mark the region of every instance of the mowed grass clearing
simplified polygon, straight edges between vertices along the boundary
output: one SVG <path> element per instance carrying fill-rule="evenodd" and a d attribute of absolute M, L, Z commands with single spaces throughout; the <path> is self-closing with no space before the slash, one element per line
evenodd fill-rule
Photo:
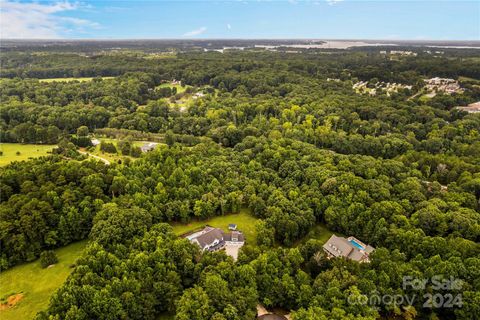
<path fill-rule="evenodd" d="M 296 240 L 295 246 L 297 246 L 301 244 L 305 244 L 308 240 L 313 239 L 321 241 L 322 243 L 326 243 L 328 240 L 334 233 L 330 230 L 322 223 L 318 223 L 301 239 L 297 241 Z M 339 233 L 335 233 L 338 236 L 344 236 L 343 234 Z"/>
<path fill-rule="evenodd" d="M 81 241 L 56 250 L 59 262 L 50 268 L 41 268 L 39 260 L 19 265 L 0 273 L 0 297 L 4 297 L 19 293 L 23 294 L 23 298 L 14 306 L 0 311 L 0 319 L 5 320 L 32 319 L 38 312 L 44 310 L 48 306 L 49 300 L 54 291 L 60 287 L 65 281 L 68 276 L 73 270 L 71 266 L 81 254 L 87 244 L 87 241 Z"/>
<path fill-rule="evenodd" d="M 178 84 L 163 83 L 155 88 L 164 88 L 166 87 L 171 88 L 175 88 L 177 89 L 177 93 L 181 93 L 185 92 L 188 86 L 182 86 Z"/>
<path fill-rule="evenodd" d="M 85 82 L 91 81 L 96 78 L 100 78 L 103 80 L 113 79 L 115 77 L 69 77 L 65 78 L 55 78 L 43 79 L 39 79 L 39 82 L 51 83 L 52 82 L 70 82 L 74 81 Z"/>
<path fill-rule="evenodd" d="M 102 142 L 106 142 L 114 144 L 117 149 L 117 153 L 109 153 L 105 152 L 100 149 L 100 145 L 95 146 L 93 149 L 88 150 L 82 147 L 81 150 L 93 155 L 103 158 L 113 163 L 128 157 L 132 161 L 139 159 L 128 155 L 122 155 L 118 147 L 118 143 L 121 139 L 107 138 L 103 138 L 99 137 L 95 138 Z M 132 145 L 136 147 L 141 147 L 146 144 L 153 141 L 132 141 Z M 165 144 L 156 142 L 154 143 L 159 143 L 157 147 Z"/>
<path fill-rule="evenodd" d="M 30 158 L 34 158 L 48 155 L 56 145 L 46 145 L 30 144 L 8 143 L 0 143 L 0 149 L 3 153 L 0 157 L 0 166 L 6 165 L 14 161 L 18 161 L 27 160 Z M 21 154 L 17 155 L 17 151 Z"/>
<path fill-rule="evenodd" d="M 209 225 L 213 227 L 219 228 L 226 232 L 229 232 L 228 227 L 229 224 L 237 224 L 237 230 L 242 231 L 246 238 L 246 244 L 256 244 L 256 233 L 255 226 L 257 218 L 250 214 L 249 210 L 245 208 L 242 208 L 239 213 L 228 214 L 223 216 L 219 216 L 206 220 L 197 221 L 193 221 L 187 224 L 183 224 L 177 223 L 172 224 L 174 233 L 180 236 L 191 231 L 204 227 L 205 225 Z"/>

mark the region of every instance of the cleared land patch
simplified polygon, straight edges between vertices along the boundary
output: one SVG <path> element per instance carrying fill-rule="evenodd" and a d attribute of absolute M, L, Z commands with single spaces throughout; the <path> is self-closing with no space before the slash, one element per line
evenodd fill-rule
<path fill-rule="evenodd" d="M 44 82 L 48 83 L 53 82 L 69 82 L 73 81 L 86 82 L 91 81 L 96 78 L 100 78 L 103 80 L 113 79 L 115 77 L 70 77 L 68 78 L 55 78 L 43 79 L 39 79 L 39 82 Z"/>
<path fill-rule="evenodd" d="M 0 297 L 9 304 L 5 307 L 0 308 L 0 319 L 5 320 L 31 319 L 40 311 L 44 310 L 47 307 L 51 294 L 63 284 L 68 276 L 73 270 L 71 266 L 81 254 L 88 241 L 81 241 L 56 250 L 59 262 L 49 268 L 42 269 L 38 260 L 32 262 L 19 265 L 0 273 Z"/>
<path fill-rule="evenodd" d="M 222 229 L 223 231 L 228 232 L 228 224 L 237 224 L 237 229 L 245 234 L 246 240 L 246 244 L 256 244 L 256 235 L 255 224 L 258 219 L 252 215 L 250 213 L 248 209 L 241 209 L 239 213 L 235 213 L 222 216 L 218 216 L 207 220 L 197 221 L 193 221 L 187 224 L 182 224 L 178 223 L 172 224 L 174 233 L 178 235 L 182 235 L 191 231 L 204 227 L 205 225 L 209 225 L 213 227 Z"/>
<path fill-rule="evenodd" d="M 331 236 L 334 232 L 328 229 L 325 224 L 321 223 L 319 223 L 314 226 L 302 239 L 298 240 L 295 244 L 295 246 L 306 243 L 308 240 L 313 239 L 321 241 L 322 243 L 326 243 Z M 335 234 L 339 236 L 343 236 L 343 234 L 335 232 Z"/>
<path fill-rule="evenodd" d="M 122 139 L 107 138 L 103 138 L 99 137 L 95 138 L 102 142 L 106 142 L 114 144 L 117 149 L 117 153 L 109 153 L 101 150 L 99 145 L 87 149 L 85 148 L 80 148 L 81 151 L 89 154 L 95 156 L 105 159 L 111 162 L 111 163 L 116 162 L 123 159 L 128 158 L 133 161 L 139 159 L 128 155 L 122 155 L 118 147 L 118 142 Z M 138 141 L 132 141 L 132 145 L 135 147 L 141 147 L 146 144 L 154 141 L 142 141 L 136 140 Z M 162 143 L 154 142 L 158 144 L 157 147 L 163 144 Z"/>
<path fill-rule="evenodd" d="M 173 89 L 174 88 L 176 88 L 176 92 L 179 93 L 184 93 L 188 86 L 183 86 L 179 84 L 163 83 L 156 87 L 157 88 L 165 88 L 165 87 Z"/>
<path fill-rule="evenodd" d="M 18 161 L 27 160 L 30 158 L 34 158 L 48 155 L 56 145 L 46 145 L 30 144 L 8 143 L 1 143 L 0 146 L 1 155 L 0 156 L 0 166 L 6 165 L 14 161 Z"/>

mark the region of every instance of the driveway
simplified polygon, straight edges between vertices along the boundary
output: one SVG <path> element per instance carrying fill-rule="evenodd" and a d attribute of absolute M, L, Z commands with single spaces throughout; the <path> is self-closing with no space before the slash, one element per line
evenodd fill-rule
<path fill-rule="evenodd" d="M 110 161 L 104 158 L 91 154 L 88 153 L 80 150 L 77 151 L 80 153 L 86 155 L 90 157 L 92 157 L 103 162 L 107 165 L 110 165 Z"/>
<path fill-rule="evenodd" d="M 243 244 L 226 244 L 225 247 L 226 254 L 232 257 L 233 257 L 234 261 L 236 261 L 238 257 L 238 253 Z"/>

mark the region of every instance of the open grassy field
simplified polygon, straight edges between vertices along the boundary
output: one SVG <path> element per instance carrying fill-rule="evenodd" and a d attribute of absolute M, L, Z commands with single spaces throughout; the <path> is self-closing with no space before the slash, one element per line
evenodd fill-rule
<path fill-rule="evenodd" d="M 81 241 L 56 250 L 59 262 L 53 266 L 49 268 L 42 269 L 38 260 L 28 263 L 16 266 L 10 269 L 0 273 L 0 298 L 5 298 L 13 294 L 22 294 L 23 298 L 14 306 L 6 309 L 0 310 L 0 319 L 5 320 L 32 319 L 36 313 L 43 310 L 47 307 L 50 297 L 56 289 L 60 287 L 64 282 L 73 269 L 70 267 L 81 254 L 83 250 L 87 245 L 87 241 Z"/>
<path fill-rule="evenodd" d="M 84 82 L 91 81 L 95 78 L 93 77 L 76 77 L 78 78 L 72 77 L 68 77 L 70 78 L 55 78 L 43 79 L 39 79 L 40 82 L 44 82 L 48 83 L 53 82 L 68 82 L 75 81 Z M 112 79 L 115 77 L 100 77 L 104 80 Z"/>
<path fill-rule="evenodd" d="M 119 151 L 116 154 L 104 152 L 100 150 L 100 145 L 96 145 L 92 151 L 85 151 L 88 153 L 102 158 L 107 160 L 111 162 L 115 162 L 125 157 L 130 157 L 128 158 L 134 159 L 133 157 L 121 155 Z M 117 140 L 115 139 L 98 139 L 101 141 L 112 142 L 117 148 Z"/>
<path fill-rule="evenodd" d="M 207 220 L 197 221 L 193 221 L 187 224 L 172 224 L 174 232 L 178 235 L 181 235 L 194 230 L 202 227 L 208 224 L 209 225 L 223 230 L 228 232 L 228 224 L 237 224 L 237 229 L 243 232 L 246 238 L 246 242 L 249 244 L 256 244 L 256 237 L 255 224 L 258 219 L 251 215 L 248 209 L 241 209 L 239 213 L 234 214 L 230 214 L 223 216 L 218 216 Z"/>
<path fill-rule="evenodd" d="M 120 151 L 118 150 L 116 154 L 109 153 L 101 151 L 100 149 L 100 145 L 98 145 L 91 151 L 89 151 L 82 149 L 82 151 L 88 152 L 88 153 L 105 159 L 111 162 L 115 162 L 124 158 L 131 158 L 129 159 L 133 161 L 137 159 L 139 159 L 129 156 L 122 155 Z M 117 149 L 118 149 L 118 139 L 108 138 L 96 138 L 102 142 L 106 142 L 113 143 Z M 133 145 L 137 147 L 140 147 L 149 142 L 150 141 L 133 141 Z M 159 145 L 161 144 L 160 142 Z"/>
<path fill-rule="evenodd" d="M 11 163 L 9 162 L 26 160 L 30 158 L 33 158 L 47 155 L 56 145 L 42 145 L 30 144 L 8 143 L 0 143 L 0 151 L 3 153 L 0 156 L 0 167 Z M 21 154 L 17 155 L 17 151 Z"/>
<path fill-rule="evenodd" d="M 174 85 L 169 83 L 165 83 L 158 86 L 156 87 L 159 88 L 165 88 L 163 87 L 175 88 L 177 89 L 177 93 L 181 93 L 185 91 L 188 86 L 184 86 L 184 87 L 178 84 L 174 84 Z"/>

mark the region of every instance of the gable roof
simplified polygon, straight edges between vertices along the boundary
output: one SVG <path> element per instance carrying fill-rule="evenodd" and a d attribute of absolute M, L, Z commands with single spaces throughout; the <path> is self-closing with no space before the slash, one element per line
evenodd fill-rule
<path fill-rule="evenodd" d="M 354 249 L 349 242 L 345 238 L 341 237 L 337 237 L 336 235 L 332 235 L 328 241 L 324 244 L 323 248 L 327 251 L 332 255 L 336 257 L 348 257 L 350 254 Z"/>
<path fill-rule="evenodd" d="M 212 244 L 215 240 L 222 241 L 223 239 L 223 234 L 221 230 L 216 228 L 211 228 L 207 227 L 204 233 L 203 233 L 199 235 L 193 239 L 191 240 L 196 240 L 200 246 L 201 247 L 203 248 L 207 246 Z"/>
<path fill-rule="evenodd" d="M 374 247 L 362 243 L 357 239 L 353 237 L 349 237 L 348 239 L 334 235 L 332 235 L 328 241 L 323 245 L 323 249 L 332 256 L 337 257 L 343 257 L 357 261 L 368 261 L 368 256 L 373 250 L 374 252 Z"/>
<path fill-rule="evenodd" d="M 148 142 L 150 143 L 146 143 L 140 147 L 140 148 L 142 152 L 147 152 L 152 150 L 159 144 L 152 142 Z"/>
<path fill-rule="evenodd" d="M 232 236 L 234 239 L 236 235 L 237 240 L 234 241 L 240 242 L 244 242 L 245 240 L 245 238 L 242 232 L 236 231 L 234 231 L 230 233 L 225 233 L 224 236 L 224 240 L 227 241 L 232 241 Z"/>

